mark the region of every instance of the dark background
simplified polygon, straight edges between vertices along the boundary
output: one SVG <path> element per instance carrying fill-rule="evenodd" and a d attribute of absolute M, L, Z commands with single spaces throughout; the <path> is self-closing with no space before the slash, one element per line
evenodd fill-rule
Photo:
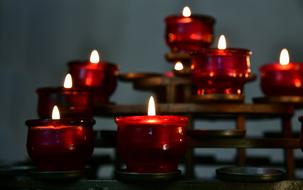
<path fill-rule="evenodd" d="M 164 0 L 113 0 L 109 1 L 101 0 L 50 0 L 46 1 L 36 0 L 19 1 L 15 0 L 0 0 L 0 79 L 1 83 L 0 102 L 0 149 L 0 161 L 16 161 L 25 159 L 27 154 L 25 146 L 27 130 L 24 121 L 28 119 L 36 118 L 36 109 L 37 97 L 35 93 L 36 88 L 44 86 L 60 86 L 67 70 L 66 63 L 71 60 L 88 58 L 91 49 L 98 49 L 101 53 L 101 58 L 120 64 L 121 72 L 134 71 L 148 71 L 163 72 L 171 69 L 171 65 L 165 62 L 164 53 L 169 51 L 164 41 L 164 18 L 169 15 L 179 13 L 185 4 L 189 5 L 194 13 L 202 13 L 214 16 L 217 21 L 215 28 L 216 36 L 222 33 L 226 35 L 229 47 L 238 47 L 251 49 L 253 53 L 251 64 L 253 73 L 259 74 L 258 68 L 263 64 L 278 60 L 280 50 L 285 47 L 289 49 L 291 60 L 303 61 L 303 1 L 297 0 L 288 1 L 282 0 L 256 0 L 252 1 L 234 0 L 196 0 L 190 1 Z M 131 85 L 120 83 L 111 100 L 120 103 L 145 103 L 149 94 L 132 90 Z M 278 121 L 264 121 L 260 122 L 248 122 L 248 135 L 259 135 L 262 131 L 280 129 Z M 258 80 L 246 85 L 246 101 L 250 102 L 252 97 L 262 95 Z M 197 128 L 230 128 L 233 122 L 197 122 Z M 196 151 L 201 154 L 212 152 L 222 159 L 233 157 L 234 150 L 220 150 L 205 149 Z M 282 160 L 282 150 L 250 150 L 249 154 L 262 154 L 270 155 L 273 160 Z M 97 119 L 96 129 L 115 128 L 114 122 L 110 119 Z M 299 130 L 299 123 L 295 116 L 293 124 L 295 129 Z M 297 152 L 297 157 L 302 157 L 302 152 Z M 96 149 L 95 154 L 105 151 Z M 112 154 L 112 149 L 107 151 Z"/>

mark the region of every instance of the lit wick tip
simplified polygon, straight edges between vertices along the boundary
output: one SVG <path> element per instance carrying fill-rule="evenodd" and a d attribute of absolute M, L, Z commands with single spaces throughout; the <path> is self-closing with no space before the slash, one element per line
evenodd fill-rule
<path fill-rule="evenodd" d="M 148 106 L 148 116 L 155 116 L 156 114 L 155 103 L 155 101 L 152 95 L 149 99 Z"/>
<path fill-rule="evenodd" d="M 183 70 L 184 68 L 183 64 L 181 64 L 183 63 L 179 61 L 175 63 L 177 64 L 174 65 L 174 70 L 179 71 Z"/>
<path fill-rule="evenodd" d="M 64 88 L 72 88 L 72 84 L 73 86 L 72 82 L 72 78 L 70 74 L 67 74 L 64 81 L 64 86 L 63 84 Z"/>
<path fill-rule="evenodd" d="M 184 17 L 190 17 L 191 15 L 191 11 L 189 7 L 187 6 L 186 5 L 183 9 L 182 14 Z"/>
<path fill-rule="evenodd" d="M 220 35 L 218 43 L 218 49 L 222 50 L 226 49 L 226 39 L 224 35 Z"/>
<path fill-rule="evenodd" d="M 100 59 L 99 54 L 97 50 L 93 50 L 91 53 L 90 58 L 90 62 L 95 64 L 99 63 Z"/>
<path fill-rule="evenodd" d="M 279 61 L 281 65 L 285 65 L 289 64 L 289 53 L 287 49 L 285 48 L 284 47 L 281 51 Z"/>
<path fill-rule="evenodd" d="M 60 118 L 60 113 L 58 108 L 56 105 L 53 107 L 52 114 L 52 119 L 55 120 L 59 120 Z"/>

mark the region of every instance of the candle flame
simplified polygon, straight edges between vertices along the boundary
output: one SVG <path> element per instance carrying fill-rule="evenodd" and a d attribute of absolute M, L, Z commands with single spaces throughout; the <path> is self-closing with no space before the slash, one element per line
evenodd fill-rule
<path fill-rule="evenodd" d="M 289 54 L 287 49 L 285 48 L 284 47 L 281 51 L 279 61 L 281 65 L 285 65 L 289 64 Z"/>
<path fill-rule="evenodd" d="M 177 64 L 174 65 L 174 70 L 179 71 L 183 70 L 184 67 L 183 66 L 182 62 L 179 61 L 175 63 Z"/>
<path fill-rule="evenodd" d="M 183 9 L 182 14 L 184 17 L 190 17 L 191 15 L 191 11 L 189 7 L 187 6 L 186 5 Z"/>
<path fill-rule="evenodd" d="M 218 49 L 224 50 L 225 48 L 226 50 L 226 39 L 224 35 L 220 35 L 218 43 Z"/>
<path fill-rule="evenodd" d="M 90 62 L 95 64 L 99 63 L 100 60 L 98 51 L 97 50 L 93 50 L 91 53 L 90 58 Z"/>
<path fill-rule="evenodd" d="M 73 84 L 72 82 L 72 78 L 70 74 L 68 73 L 66 76 L 64 82 L 64 86 L 63 84 L 64 88 L 72 88 Z"/>
<path fill-rule="evenodd" d="M 59 120 L 60 118 L 60 113 L 58 108 L 56 105 L 53 107 L 52 114 L 52 119 L 55 120 Z"/>
<path fill-rule="evenodd" d="M 149 99 L 148 106 L 148 116 L 155 116 L 156 115 L 155 102 L 153 97 L 152 95 Z"/>

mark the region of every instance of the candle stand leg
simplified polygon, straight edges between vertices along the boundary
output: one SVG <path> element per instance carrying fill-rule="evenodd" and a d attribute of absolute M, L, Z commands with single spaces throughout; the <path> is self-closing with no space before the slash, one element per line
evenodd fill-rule
<path fill-rule="evenodd" d="M 191 100 L 192 96 L 192 89 L 191 85 L 188 85 L 184 87 L 184 100 L 185 102 L 189 102 Z"/>
<path fill-rule="evenodd" d="M 237 157 L 236 155 L 237 160 L 237 164 L 240 166 L 244 166 L 246 162 L 246 149 L 242 148 L 238 148 L 237 151 Z M 243 115 L 238 115 L 236 121 L 236 129 L 241 130 L 245 130 L 245 116 Z"/>
<path fill-rule="evenodd" d="M 176 90 L 176 86 L 174 85 L 167 85 L 166 88 L 166 102 L 168 103 L 172 103 L 176 102 L 177 97 Z"/>
<path fill-rule="evenodd" d="M 185 156 L 185 178 L 188 179 L 193 179 L 194 177 L 194 152 L 193 148 L 189 147 L 188 146 Z M 189 121 L 189 125 L 187 129 L 190 130 L 192 130 L 194 128 L 194 124 L 193 120 L 191 116 L 188 116 L 190 120 Z"/>
<path fill-rule="evenodd" d="M 121 170 L 123 165 L 123 163 L 121 159 L 119 158 L 116 147 L 115 149 L 115 153 L 114 166 L 114 170 L 117 171 Z"/>
<path fill-rule="evenodd" d="M 294 178 L 295 167 L 294 154 L 293 149 L 284 149 L 284 158 L 287 170 L 288 178 L 292 179 L 293 178 Z M 292 136 L 291 119 L 291 117 L 283 117 L 282 120 L 282 129 L 283 137 L 287 138 L 291 138 Z"/>

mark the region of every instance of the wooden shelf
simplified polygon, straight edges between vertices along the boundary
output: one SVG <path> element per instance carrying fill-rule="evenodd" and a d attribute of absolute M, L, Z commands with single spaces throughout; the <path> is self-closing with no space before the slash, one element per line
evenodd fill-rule
<path fill-rule="evenodd" d="M 51 190 L 55 189 L 60 190 L 122 190 L 143 190 L 141 189 L 150 190 L 156 189 L 161 190 L 185 190 L 183 189 L 191 190 L 195 189 L 212 190 L 216 189 L 237 190 L 291 190 L 303 190 L 303 181 L 299 180 L 286 180 L 278 182 L 264 183 L 255 183 L 233 182 L 216 181 L 186 180 L 175 181 L 167 183 L 146 182 L 144 183 L 124 183 L 114 180 L 82 180 L 76 181 L 72 183 L 45 183 L 25 178 L 26 179 L 19 179 L 17 182 L 8 180 L 4 183 L 0 184 L 1 189 L 38 189 Z"/>
<path fill-rule="evenodd" d="M 157 113 L 162 114 L 180 114 L 191 115 L 197 118 L 231 117 L 236 116 L 240 114 L 249 117 L 254 118 L 258 117 L 259 118 L 277 117 L 286 116 L 292 116 L 294 112 L 294 108 L 291 106 L 272 104 L 240 104 L 236 103 L 232 104 L 212 103 L 197 104 L 193 103 L 172 103 L 174 104 L 166 103 L 161 104 L 157 104 Z M 146 113 L 147 105 L 126 105 L 106 104 L 101 105 L 97 105 L 95 108 L 95 115 L 97 116 L 110 117 L 124 115 L 145 115 Z"/>
<path fill-rule="evenodd" d="M 189 138 L 188 146 L 194 148 L 279 148 L 296 149 L 300 148 L 299 138 L 246 138 L 248 137 L 242 138 L 205 138 L 205 137 L 200 140 L 197 139 L 199 138 Z M 115 131 L 112 131 L 111 137 L 107 138 L 100 136 L 95 139 L 95 147 L 104 148 L 113 148 L 116 146 Z"/>

